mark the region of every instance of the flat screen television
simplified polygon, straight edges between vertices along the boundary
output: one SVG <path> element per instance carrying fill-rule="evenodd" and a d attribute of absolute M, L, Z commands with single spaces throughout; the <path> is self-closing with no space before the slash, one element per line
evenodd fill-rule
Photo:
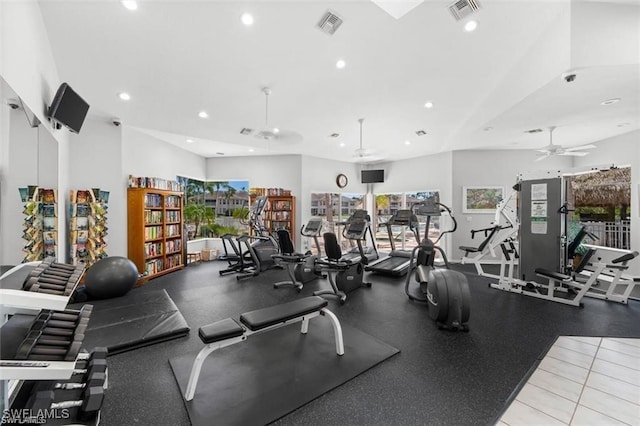
<path fill-rule="evenodd" d="M 55 126 L 59 128 L 58 124 L 64 125 L 71 131 L 75 133 L 79 133 L 86 116 L 90 105 L 85 101 L 66 83 L 62 83 L 55 95 L 48 112 L 48 116 L 53 122 Z"/>
<path fill-rule="evenodd" d="M 376 170 L 361 170 L 361 183 L 375 183 L 384 182 L 384 169 L 378 169 Z"/>

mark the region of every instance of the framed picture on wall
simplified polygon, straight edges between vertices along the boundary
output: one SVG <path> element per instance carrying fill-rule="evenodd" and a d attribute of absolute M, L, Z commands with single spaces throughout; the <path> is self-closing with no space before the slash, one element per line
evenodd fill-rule
<path fill-rule="evenodd" d="M 465 186 L 463 189 L 463 199 L 462 203 L 463 209 L 463 213 L 494 213 L 498 203 L 500 201 L 504 198 L 504 187 L 498 186 Z"/>

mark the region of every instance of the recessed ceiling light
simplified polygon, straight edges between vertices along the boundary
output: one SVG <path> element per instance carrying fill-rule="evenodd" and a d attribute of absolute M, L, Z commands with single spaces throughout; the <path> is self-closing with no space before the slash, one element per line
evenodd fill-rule
<path fill-rule="evenodd" d="M 255 151 L 252 147 L 251 149 L 250 147 L 249 152 L 254 152 Z"/>
<path fill-rule="evenodd" d="M 273 128 L 273 133 L 277 134 L 281 131 L 280 130 L 279 128 Z"/>
<path fill-rule="evenodd" d="M 344 147 L 345 145 L 344 141 L 343 143 L 342 141 L 339 145 L 340 147 Z"/>
<path fill-rule="evenodd" d="M 476 29 L 478 25 L 477 21 L 471 20 L 465 24 L 464 29 L 467 32 L 472 32 Z"/>
<path fill-rule="evenodd" d="M 242 23 L 246 26 L 250 26 L 253 25 L 254 21 L 254 19 L 252 15 L 248 13 L 245 13 L 241 15 L 241 19 Z"/>
<path fill-rule="evenodd" d="M 411 143 L 411 141 L 407 140 L 405 140 L 404 144 L 406 145 L 410 145 Z"/>
<path fill-rule="evenodd" d="M 191 139 L 186 139 L 186 142 L 188 143 L 192 143 L 195 142 Z"/>
<path fill-rule="evenodd" d="M 432 102 L 431 101 L 427 101 L 424 105 L 425 108 L 432 108 L 434 106 Z"/>
<path fill-rule="evenodd" d="M 209 116 L 207 112 L 205 111 L 200 111 L 198 114 L 199 117 L 205 119 L 203 118 L 208 118 Z"/>
<path fill-rule="evenodd" d="M 130 94 L 126 92 L 122 92 L 118 94 L 118 97 L 122 100 L 127 101 L 131 99 Z"/>
<path fill-rule="evenodd" d="M 130 0 L 123 0 L 121 2 L 124 7 L 129 10 L 137 10 L 138 6 L 136 1 Z"/>
<path fill-rule="evenodd" d="M 343 60 L 341 59 L 336 62 L 336 68 L 341 69 L 345 68 L 346 64 L 347 63 Z"/>
<path fill-rule="evenodd" d="M 620 101 L 622 99 L 620 98 L 614 98 L 606 100 L 602 102 L 601 101 L 601 105 L 609 105 L 614 104 Z"/>

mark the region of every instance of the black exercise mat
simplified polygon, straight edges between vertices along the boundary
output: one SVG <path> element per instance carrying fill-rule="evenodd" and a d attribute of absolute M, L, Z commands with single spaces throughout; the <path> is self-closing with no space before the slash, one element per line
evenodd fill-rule
<path fill-rule="evenodd" d="M 262 425 L 274 421 L 353 378 L 400 351 L 371 336 L 351 327 L 342 325 L 345 350 L 344 356 L 336 356 L 333 329 L 328 320 L 318 317 L 310 321 L 308 333 L 304 335 L 300 333 L 300 322 L 272 331 L 248 337 L 246 341 L 212 352 L 204 363 L 193 400 L 184 402 L 193 426 L 218 424 L 223 425 Z M 169 360 L 183 397 L 196 353 L 189 353 Z"/>
<path fill-rule="evenodd" d="M 142 292 L 134 289 L 122 297 L 103 300 L 92 300 L 86 303 L 94 306 L 85 335 L 83 347 L 89 349 L 99 346 L 107 346 L 110 355 L 165 341 L 186 335 L 190 329 L 186 321 L 171 298 L 165 290 L 150 291 Z"/>

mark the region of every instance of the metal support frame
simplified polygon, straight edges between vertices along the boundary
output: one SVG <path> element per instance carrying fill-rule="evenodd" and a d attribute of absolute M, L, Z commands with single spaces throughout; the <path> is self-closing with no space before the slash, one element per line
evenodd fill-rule
<path fill-rule="evenodd" d="M 490 284 L 490 288 L 516 293 L 573 306 L 581 306 L 581 301 L 584 296 L 626 304 L 629 296 L 638 280 L 637 278 L 622 278 L 622 272 L 628 269 L 627 262 L 623 262 L 619 265 L 600 261 L 590 264 L 592 270 L 579 273 L 587 277 L 585 282 L 577 281 L 572 277 L 562 280 L 538 272 L 537 276 L 547 280 L 547 284 L 541 284 L 521 280 L 514 277 L 514 260 L 517 256 L 517 251 L 513 245 L 507 247 L 503 243 L 502 247 L 503 255 L 501 265 L 499 283 Z M 608 281 L 610 285 L 606 291 L 599 291 L 595 288 L 599 280 Z M 575 293 L 573 298 L 564 298 L 556 296 L 555 292 L 571 292 Z M 622 293 L 616 292 L 617 285 L 627 285 Z M 612 250 L 605 247 L 589 246 L 604 250 Z M 545 293 L 540 293 L 537 289 L 544 289 Z M 622 250 L 617 250 L 621 252 L 629 252 Z"/>
<path fill-rule="evenodd" d="M 202 366 L 206 358 L 213 352 L 217 350 L 246 340 L 248 336 L 271 331 L 296 322 L 302 322 L 301 329 L 301 334 L 306 334 L 308 330 L 309 320 L 320 315 L 325 316 L 331 321 L 333 328 L 335 338 L 336 352 L 340 356 L 344 354 L 344 345 L 341 325 L 337 317 L 328 308 L 323 308 L 318 311 L 288 320 L 282 322 L 256 331 L 246 329 L 243 335 L 211 343 L 207 345 L 199 352 L 194 361 L 185 393 L 185 400 L 189 401 L 193 400 Z"/>

